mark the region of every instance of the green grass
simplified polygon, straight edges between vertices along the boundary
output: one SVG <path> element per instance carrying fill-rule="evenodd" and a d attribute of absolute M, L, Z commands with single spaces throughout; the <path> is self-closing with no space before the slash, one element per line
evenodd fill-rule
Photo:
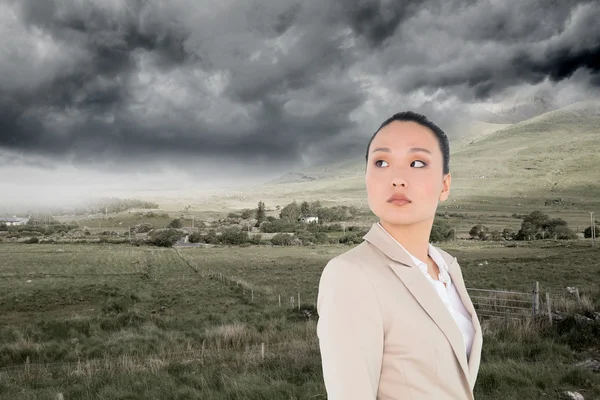
<path fill-rule="evenodd" d="M 1 243 L 0 248 L 0 399 L 55 399 L 59 392 L 67 399 L 325 399 L 316 333 L 315 303 L 320 273 L 328 260 L 351 247 L 338 245 L 307 247 L 269 247 L 265 246 L 167 249 L 121 245 L 32 245 Z M 503 321 L 484 321 L 485 347 L 476 392 L 477 399 L 557 398 L 561 390 L 578 390 L 588 398 L 600 397 L 600 376 L 573 366 L 577 361 L 599 355 L 600 324 L 583 325 L 569 319 L 549 327 L 505 325 Z M 469 287 L 528 290 L 535 279 L 542 287 L 576 285 L 599 307 L 600 293 L 592 287 L 597 286 L 599 248 L 590 249 L 585 242 L 552 242 L 520 243 L 518 248 L 499 243 L 460 241 L 441 246 L 458 257 Z M 297 309 L 297 293 L 301 293 L 301 310 Z M 290 296 L 295 296 L 295 309 L 290 308 Z"/>

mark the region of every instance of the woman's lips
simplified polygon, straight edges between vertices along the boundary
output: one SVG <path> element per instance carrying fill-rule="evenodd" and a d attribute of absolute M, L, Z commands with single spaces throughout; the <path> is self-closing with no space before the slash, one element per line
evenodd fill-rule
<path fill-rule="evenodd" d="M 387 201 L 390 203 L 397 205 L 403 205 L 411 203 L 410 199 L 409 199 L 405 196 L 401 194 L 393 194 Z"/>

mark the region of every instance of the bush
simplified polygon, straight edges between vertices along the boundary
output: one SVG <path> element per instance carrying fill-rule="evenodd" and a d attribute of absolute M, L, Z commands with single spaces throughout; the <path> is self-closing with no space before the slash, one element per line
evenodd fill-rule
<path fill-rule="evenodd" d="M 182 228 L 183 225 L 181 219 L 174 219 L 168 224 L 168 228 L 172 228 L 177 229 Z"/>
<path fill-rule="evenodd" d="M 39 238 L 37 237 L 30 237 L 30 238 L 24 241 L 23 243 L 30 244 L 34 244 L 39 243 Z"/>
<path fill-rule="evenodd" d="M 508 228 L 505 228 L 502 232 L 501 236 L 506 240 L 511 240 L 515 238 L 516 235 L 517 234 Z"/>
<path fill-rule="evenodd" d="M 559 240 L 566 240 L 577 239 L 577 235 L 574 231 L 569 228 L 565 226 L 559 226 L 554 229 L 554 237 Z"/>
<path fill-rule="evenodd" d="M 185 235 L 184 233 L 176 229 L 165 229 L 167 230 L 156 231 L 152 232 L 149 238 L 148 243 L 156 246 L 165 247 L 172 247 L 181 237 Z"/>
<path fill-rule="evenodd" d="M 131 229 L 131 233 L 135 234 L 136 233 L 147 233 L 153 229 L 154 229 L 154 225 L 147 223 L 142 223 L 140 224 L 134 225 Z"/>
<path fill-rule="evenodd" d="M 281 233 L 274 235 L 272 239 L 271 238 L 271 243 L 274 245 L 283 246 L 288 245 L 288 246 L 293 244 L 293 235 Z"/>
<path fill-rule="evenodd" d="M 189 242 L 192 243 L 200 243 L 204 242 L 203 237 L 203 235 L 199 232 L 195 232 L 191 234 L 190 234 L 188 238 Z"/>
<path fill-rule="evenodd" d="M 592 236 L 592 227 L 591 225 L 584 229 L 584 238 L 591 238 Z M 600 226 L 596 225 L 595 228 L 595 236 L 596 238 L 600 236 Z"/>
<path fill-rule="evenodd" d="M 262 239 L 262 235 L 260 234 L 254 234 L 249 240 L 250 243 L 253 244 L 258 245 L 260 244 Z"/>
<path fill-rule="evenodd" d="M 473 239 L 477 238 L 481 240 L 484 240 L 488 234 L 489 230 L 489 228 L 480 224 L 476 224 L 478 225 L 473 226 L 469 232 L 470 237 Z"/>
<path fill-rule="evenodd" d="M 323 232 L 316 232 L 314 236 L 314 243 L 317 244 L 323 244 L 328 243 L 329 239 L 329 238 L 327 234 Z"/>
<path fill-rule="evenodd" d="M 223 232 L 221 236 L 220 240 L 223 244 L 238 245 L 249 242 L 249 237 L 247 231 L 232 230 L 228 230 Z"/>
<path fill-rule="evenodd" d="M 455 230 L 448 222 L 435 220 L 430 233 L 430 239 L 429 237 L 430 242 L 435 242 L 437 243 L 455 239 Z"/>
<path fill-rule="evenodd" d="M 313 244 L 316 242 L 315 235 L 308 231 L 304 230 L 296 232 L 294 236 L 299 240 L 300 240 L 302 245 L 306 245 Z"/>
<path fill-rule="evenodd" d="M 260 226 L 260 230 L 265 233 L 291 232 L 294 232 L 299 229 L 304 228 L 300 224 L 293 222 L 288 222 L 287 220 L 283 220 L 279 219 L 272 222 L 264 221 Z"/>
<path fill-rule="evenodd" d="M 349 233 L 340 237 L 339 236 L 338 242 L 341 244 L 345 244 L 352 245 L 363 242 L 363 237 L 366 233 Z"/>
<path fill-rule="evenodd" d="M 243 219 L 248 219 L 252 218 L 255 212 L 255 210 L 249 209 L 244 209 L 241 214 L 240 217 Z"/>

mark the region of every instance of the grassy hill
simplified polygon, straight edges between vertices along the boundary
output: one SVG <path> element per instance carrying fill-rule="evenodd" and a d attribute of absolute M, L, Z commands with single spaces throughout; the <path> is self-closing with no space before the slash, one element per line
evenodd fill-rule
<path fill-rule="evenodd" d="M 468 133 L 459 140 L 452 143 L 451 168 L 453 176 L 452 199 L 461 202 L 481 198 L 509 199 L 515 205 L 533 200 L 561 198 L 570 204 L 574 202 L 580 205 L 591 203 L 600 203 L 600 173 L 594 173 L 598 168 L 600 143 L 600 102 L 581 102 L 513 125 L 475 124 Z M 275 201 L 280 198 L 291 199 L 325 198 L 333 203 L 365 204 L 364 179 L 364 158 L 338 161 L 326 166 L 314 167 L 297 174 L 288 174 L 255 190 L 255 195 Z"/>

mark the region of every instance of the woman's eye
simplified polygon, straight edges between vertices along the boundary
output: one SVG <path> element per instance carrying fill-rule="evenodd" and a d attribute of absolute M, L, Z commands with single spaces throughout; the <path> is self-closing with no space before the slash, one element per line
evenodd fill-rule
<path fill-rule="evenodd" d="M 423 167 L 427 165 L 427 163 L 426 165 L 423 161 L 417 160 L 413 161 L 411 164 L 411 166 L 414 166 L 415 163 L 419 163 L 423 164 Z M 421 166 L 420 168 L 422 168 Z"/>
<path fill-rule="evenodd" d="M 377 160 L 375 163 L 376 166 L 378 167 L 387 166 L 387 163 L 386 161 L 382 160 Z M 382 165 L 384 162 L 386 165 Z"/>

